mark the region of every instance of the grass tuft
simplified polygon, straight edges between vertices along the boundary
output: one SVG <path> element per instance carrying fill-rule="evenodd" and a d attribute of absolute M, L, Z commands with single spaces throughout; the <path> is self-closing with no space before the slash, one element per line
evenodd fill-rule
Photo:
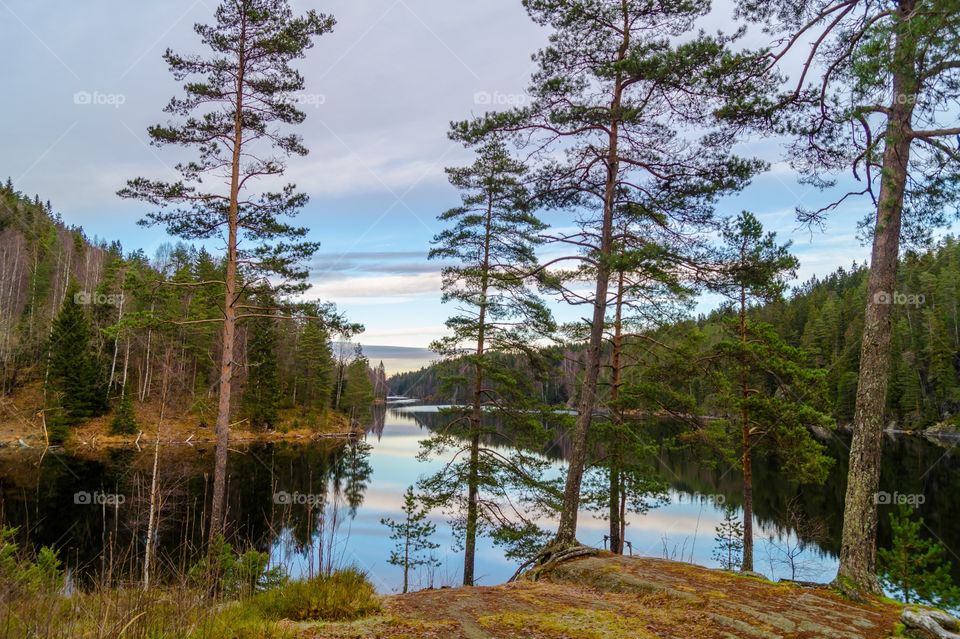
<path fill-rule="evenodd" d="M 262 593 L 252 598 L 248 605 L 252 607 L 265 619 L 289 619 L 297 621 L 315 620 L 330 621 L 345 621 L 355 619 L 381 611 L 381 602 L 364 573 L 354 568 L 348 568 L 326 576 L 318 577 L 310 580 L 290 582 L 279 588 Z"/>

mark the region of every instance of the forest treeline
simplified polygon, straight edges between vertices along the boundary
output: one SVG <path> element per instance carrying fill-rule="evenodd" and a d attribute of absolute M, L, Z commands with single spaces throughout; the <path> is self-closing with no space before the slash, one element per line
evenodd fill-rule
<path fill-rule="evenodd" d="M 203 247 L 184 243 L 163 244 L 151 258 L 141 250 L 124 253 L 120 243 L 89 239 L 80 228 L 66 226 L 48 203 L 20 194 L 9 180 L 0 189 L 0 391 L 7 396 L 32 383 L 41 386 L 45 422 L 53 441 L 67 437 L 71 428 L 89 418 L 116 411 L 115 430 L 135 432 L 135 403 L 159 403 L 165 391 L 168 405 L 181 407 L 180 415 L 193 417 L 201 425 L 211 425 L 217 408 L 218 355 L 222 340 L 217 319 L 222 316 L 224 262 Z M 345 323 L 332 327 L 296 315 L 271 317 L 272 311 L 244 322 L 238 331 L 236 360 L 240 365 L 239 403 L 235 417 L 257 428 L 275 428 L 283 421 L 310 428 L 321 424 L 329 410 L 339 410 L 349 415 L 366 411 L 377 393 L 384 394 L 384 365 L 372 367 L 360 349 L 347 341 L 357 327 Z M 248 295 L 247 303 L 271 307 L 276 300 L 259 300 Z"/>
<path fill-rule="evenodd" d="M 887 412 L 891 427 L 912 430 L 955 419 L 960 408 L 960 241 L 949 235 L 930 249 L 906 254 L 898 268 L 897 289 L 888 295 L 894 314 L 893 358 Z M 751 308 L 751 318 L 773 326 L 785 343 L 803 349 L 811 365 L 826 371 L 828 409 L 839 425 L 849 424 L 853 417 L 867 290 L 868 268 L 856 263 L 823 277 L 815 277 L 799 285 L 785 298 Z M 418 370 L 392 375 L 387 381 L 390 394 L 454 404 L 464 402 L 462 385 L 443 383 L 470 370 L 466 362 L 444 359 Z M 543 346 L 539 362 L 548 364 L 548 371 L 538 371 L 533 382 L 545 403 L 574 407 L 583 359 L 583 346 L 576 344 Z M 630 338 L 623 348 L 641 360 L 650 338 L 676 345 L 682 340 L 699 339 L 697 347 L 703 354 L 722 323 L 734 315 L 732 308 L 721 308 L 707 315 L 670 324 L 651 331 L 647 336 Z M 685 380 L 681 386 L 693 397 L 699 414 L 709 414 L 714 390 L 705 372 Z M 505 367 L 530 366 L 527 358 L 501 355 Z M 605 349 L 605 364 L 609 367 L 611 352 L 609 343 Z M 630 375 L 644 376 L 642 366 Z"/>

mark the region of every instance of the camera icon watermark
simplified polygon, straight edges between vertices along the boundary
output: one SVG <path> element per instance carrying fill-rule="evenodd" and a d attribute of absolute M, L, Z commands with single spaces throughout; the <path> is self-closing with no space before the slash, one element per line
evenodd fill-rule
<path fill-rule="evenodd" d="M 99 292 L 80 291 L 74 294 L 74 304 L 81 305 L 113 306 L 118 308 L 122 305 L 124 297 L 123 294 L 106 294 Z"/>
<path fill-rule="evenodd" d="M 522 93 L 504 93 L 497 91 L 479 91 L 474 94 L 474 101 L 475 105 L 486 106 L 517 107 L 527 105 L 532 102 L 532 98 L 528 94 Z"/>
<path fill-rule="evenodd" d="M 301 493 L 296 491 L 292 493 L 285 491 L 274 492 L 274 503 L 280 505 L 304 505 L 315 506 L 322 505 L 324 501 L 324 494 Z"/>
<path fill-rule="evenodd" d="M 86 491 L 74 492 L 74 504 L 81 505 L 114 506 L 119 506 L 125 503 L 126 499 L 125 495 L 121 494 L 106 493 L 95 491 L 93 493 Z"/>
<path fill-rule="evenodd" d="M 98 91 L 78 91 L 73 96 L 73 101 L 75 105 L 86 106 L 109 106 L 118 109 L 126 103 L 126 97 L 124 94 L 114 93 L 105 93 Z"/>
<path fill-rule="evenodd" d="M 915 508 L 925 503 L 925 494 L 904 494 L 897 492 L 890 493 L 885 491 L 880 491 L 874 494 L 874 503 L 877 505 L 907 505 Z"/>
<path fill-rule="evenodd" d="M 921 294 L 908 294 L 895 291 L 891 293 L 884 291 L 877 291 L 873 297 L 873 303 L 887 305 L 891 304 L 900 305 L 913 306 L 917 308 L 925 304 L 925 296 Z"/>

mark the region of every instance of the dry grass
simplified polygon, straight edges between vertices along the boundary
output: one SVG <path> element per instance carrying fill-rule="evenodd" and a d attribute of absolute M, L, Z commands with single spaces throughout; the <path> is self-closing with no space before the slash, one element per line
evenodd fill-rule
<path fill-rule="evenodd" d="M 306 440 L 320 436 L 353 433 L 353 427 L 346 416 L 331 410 L 306 418 L 296 409 L 280 410 L 278 427 L 272 431 L 253 430 L 242 418 L 233 425 L 230 438 L 235 442 Z M 43 447 L 45 443 L 41 413 L 44 404 L 41 384 L 35 382 L 23 386 L 12 396 L 0 397 L 0 444 L 18 446 L 20 440 L 34 447 Z M 161 433 L 161 443 L 207 443 L 215 441 L 214 427 L 191 411 L 176 412 L 167 407 Z M 114 435 L 109 432 L 114 413 L 111 413 L 95 418 L 72 430 L 72 436 L 65 446 L 73 452 L 91 449 L 133 445 L 139 435 Z M 134 406 L 138 423 L 141 431 L 140 446 L 155 442 L 160 409 L 159 401 L 149 401 L 142 403 L 135 401 Z"/>

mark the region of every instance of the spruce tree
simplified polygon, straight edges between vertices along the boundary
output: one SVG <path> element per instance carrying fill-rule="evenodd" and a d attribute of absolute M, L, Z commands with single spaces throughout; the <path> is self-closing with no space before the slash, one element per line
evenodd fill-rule
<path fill-rule="evenodd" d="M 304 415 L 311 415 L 330 407 L 334 386 L 336 364 L 333 357 L 329 334 L 320 323 L 308 321 L 302 325 L 296 348 L 294 378 L 292 391 L 294 403 L 300 406 Z"/>
<path fill-rule="evenodd" d="M 240 318 L 259 315 L 263 310 L 245 300 L 244 290 L 269 290 L 278 295 L 302 292 L 307 286 L 302 261 L 314 253 L 318 244 L 304 240 L 308 230 L 287 223 L 308 201 L 291 183 L 276 192 L 250 193 L 250 189 L 263 177 L 279 178 L 285 171 L 284 157 L 308 153 L 298 135 L 283 131 L 283 125 L 299 125 L 306 117 L 291 98 L 304 88 L 304 78 L 291 64 L 304 56 L 315 38 L 332 30 L 334 19 L 311 10 L 295 18 L 288 0 L 226 0 L 217 7 L 214 25 L 195 25 L 195 30 L 211 55 L 181 55 L 169 50 L 163 56 L 176 80 L 184 80 L 185 97 L 172 99 L 165 110 L 182 121 L 149 127 L 149 134 L 154 144 L 182 146 L 196 151 L 195 159 L 177 164 L 182 180 L 165 182 L 142 178 L 132 179 L 118 195 L 145 201 L 157 208 L 146 216 L 143 224 L 164 226 L 170 234 L 193 240 L 221 239 L 226 247 L 224 280 L 212 282 L 223 289 L 221 343 L 218 405 L 216 426 L 217 448 L 209 536 L 211 540 L 223 531 L 227 453 L 234 371 L 236 324 Z"/>
<path fill-rule="evenodd" d="M 115 415 L 111 423 L 111 433 L 117 435 L 124 435 L 135 434 L 138 430 L 138 425 L 134 411 L 131 393 L 127 393 L 125 388 Z"/>
<path fill-rule="evenodd" d="M 344 387 L 339 408 L 353 419 L 367 415 L 374 400 L 374 387 L 369 374 L 369 362 L 358 346 L 353 358 L 347 365 L 344 374 Z"/>
<path fill-rule="evenodd" d="M 279 382 L 278 373 L 277 344 L 278 339 L 275 319 L 268 317 L 257 317 L 247 323 L 248 338 L 247 345 L 247 360 L 248 374 L 243 396 L 243 407 L 252 427 L 258 429 L 271 429 L 275 427 L 278 419 Z M 262 301 L 265 306 L 269 305 L 270 301 Z"/>
<path fill-rule="evenodd" d="M 68 435 L 68 427 L 75 426 L 90 418 L 103 414 L 107 409 L 106 392 L 103 368 L 98 360 L 93 342 L 93 331 L 83 307 L 80 303 L 80 290 L 74 281 L 67 288 L 63 305 L 54 320 L 48 343 L 48 382 L 54 394 L 54 409 L 47 422 L 50 436 L 53 441 L 62 441 Z"/>
<path fill-rule="evenodd" d="M 941 542 L 928 538 L 923 532 L 924 524 L 922 517 L 913 518 L 913 509 L 907 505 L 900 505 L 899 510 L 889 513 L 893 539 L 889 548 L 879 548 L 878 555 L 882 583 L 892 590 L 906 603 L 918 602 L 943 608 L 954 609 L 960 604 L 960 589 L 953 582 L 948 552 Z"/>

